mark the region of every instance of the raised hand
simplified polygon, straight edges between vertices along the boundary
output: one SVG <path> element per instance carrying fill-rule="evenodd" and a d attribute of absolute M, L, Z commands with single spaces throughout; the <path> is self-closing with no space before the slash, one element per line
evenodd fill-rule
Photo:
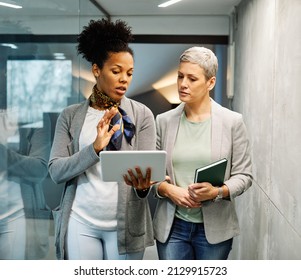
<path fill-rule="evenodd" d="M 118 109 L 114 107 L 113 106 L 110 110 L 106 110 L 104 115 L 100 121 L 99 122 L 96 128 L 97 130 L 97 135 L 93 145 L 96 153 L 99 153 L 103 148 L 107 146 L 113 134 L 119 129 L 120 129 L 120 125 L 118 124 L 114 125 L 109 131 L 110 125 L 110 123 L 113 117 L 118 113 Z"/>

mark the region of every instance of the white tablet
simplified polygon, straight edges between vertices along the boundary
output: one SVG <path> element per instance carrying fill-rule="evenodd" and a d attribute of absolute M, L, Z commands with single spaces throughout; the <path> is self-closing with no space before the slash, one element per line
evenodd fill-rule
<path fill-rule="evenodd" d="M 99 153 L 100 158 L 102 175 L 102 180 L 106 182 L 117 181 L 124 181 L 123 175 L 128 173 L 127 171 L 129 168 L 134 170 L 135 166 L 139 166 L 145 176 L 146 167 L 151 167 L 151 181 L 161 181 L 165 179 L 166 169 L 166 151 L 161 151 L 153 150 L 151 151 L 103 151 Z"/>

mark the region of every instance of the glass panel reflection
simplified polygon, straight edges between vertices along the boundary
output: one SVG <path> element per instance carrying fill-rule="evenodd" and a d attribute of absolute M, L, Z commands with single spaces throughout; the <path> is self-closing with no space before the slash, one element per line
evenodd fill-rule
<path fill-rule="evenodd" d="M 72 64 L 71 60 L 16 60 L 9 59 L 7 62 L 7 105 L 8 109 L 12 110 L 14 109 L 18 111 L 18 118 L 20 123 L 32 123 L 42 121 L 44 112 L 60 112 L 67 104 L 67 98 L 71 96 L 72 80 Z"/>

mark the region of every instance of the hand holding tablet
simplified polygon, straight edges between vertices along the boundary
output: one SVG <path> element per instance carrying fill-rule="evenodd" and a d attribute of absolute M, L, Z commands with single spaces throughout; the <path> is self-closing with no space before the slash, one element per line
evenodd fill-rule
<path fill-rule="evenodd" d="M 152 184 L 151 178 L 152 174 L 151 172 L 151 168 L 147 167 L 145 171 L 140 169 L 140 167 L 139 166 L 135 167 L 135 170 L 129 168 L 127 174 L 123 175 L 125 183 L 130 186 L 134 187 L 135 189 L 140 191 L 144 191 L 148 190 L 153 183 Z M 145 177 L 144 175 L 145 172 Z"/>

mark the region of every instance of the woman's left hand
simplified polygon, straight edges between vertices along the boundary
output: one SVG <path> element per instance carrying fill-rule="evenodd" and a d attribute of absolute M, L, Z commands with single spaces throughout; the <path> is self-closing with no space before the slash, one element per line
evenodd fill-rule
<path fill-rule="evenodd" d="M 136 166 L 135 169 L 135 173 L 132 169 L 128 169 L 128 174 L 126 174 L 123 176 L 126 184 L 132 186 L 137 190 L 142 191 L 148 190 L 152 184 L 151 180 L 150 182 L 151 176 L 151 168 L 147 168 L 145 177 L 144 177 L 140 168 L 141 167 Z"/>

